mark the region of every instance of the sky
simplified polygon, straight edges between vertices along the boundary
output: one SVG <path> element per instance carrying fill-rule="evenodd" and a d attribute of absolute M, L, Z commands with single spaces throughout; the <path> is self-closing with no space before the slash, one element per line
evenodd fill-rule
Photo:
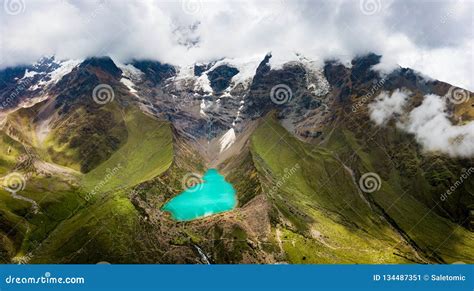
<path fill-rule="evenodd" d="M 180 66 L 224 58 L 241 58 L 263 56 L 269 52 L 281 58 L 297 53 L 316 60 L 339 59 L 346 64 L 355 56 L 372 52 L 383 55 L 381 64 L 375 69 L 385 72 L 392 70 L 398 65 L 415 69 L 428 77 L 441 80 L 474 91 L 474 2 L 470 0 L 437 1 L 415 0 L 345 0 L 323 1 L 319 0 L 223 1 L 185 0 L 181 1 L 105 0 L 74 1 L 70 0 L 0 0 L 0 68 L 22 64 L 31 64 L 44 55 L 53 55 L 61 59 L 82 58 L 107 55 L 124 62 L 134 59 L 151 59 Z"/>

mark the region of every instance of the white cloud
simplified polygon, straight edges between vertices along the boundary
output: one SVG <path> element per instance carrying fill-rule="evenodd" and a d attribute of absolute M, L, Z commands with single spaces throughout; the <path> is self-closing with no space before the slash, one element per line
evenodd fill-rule
<path fill-rule="evenodd" d="M 378 125 L 385 125 L 390 119 L 394 118 L 397 122 L 397 127 L 406 132 L 413 134 L 417 142 L 422 145 L 423 149 L 428 152 L 437 152 L 448 155 L 452 157 L 463 157 L 468 158 L 474 156 L 474 120 L 462 125 L 453 125 L 447 110 L 447 105 L 448 99 L 434 94 L 425 95 L 422 104 L 410 111 L 407 111 L 406 105 L 411 92 L 405 89 L 397 89 L 391 93 L 385 91 L 380 93 L 373 102 L 369 104 L 370 119 Z"/>
<path fill-rule="evenodd" d="M 204 1 L 194 0 L 193 5 L 181 5 L 193 0 L 175 1 L 104 1 L 30 0 L 24 1 L 25 11 L 13 16 L 0 9 L 0 33 L 3 50 L 2 66 L 33 62 L 43 55 L 56 55 L 61 58 L 81 58 L 97 55 L 110 55 L 122 61 L 138 58 L 148 58 L 179 65 L 225 57 L 234 58 L 263 55 L 270 51 L 284 57 L 294 50 L 315 59 L 339 57 L 345 62 L 356 55 L 373 52 L 385 55 L 379 69 L 392 69 L 394 64 L 409 66 L 430 76 L 474 91 L 472 70 L 474 66 L 472 46 L 473 40 L 472 12 L 474 8 L 473 1 L 373 1 L 377 6 L 373 14 L 363 10 L 360 2 L 369 1 L 328 1 L 324 0 L 300 1 Z"/>
<path fill-rule="evenodd" d="M 447 154 L 453 157 L 470 157 L 474 156 L 474 122 L 472 121 L 466 124 L 457 126 L 452 124 L 446 112 L 446 98 L 431 94 L 425 96 L 423 103 L 409 113 L 407 120 L 398 123 L 399 128 L 415 135 L 416 140 L 421 144 L 426 151 L 435 151 Z"/>
<path fill-rule="evenodd" d="M 370 118 L 378 125 L 382 125 L 389 121 L 395 114 L 401 115 L 404 110 L 403 110 L 408 98 L 411 93 L 407 90 L 401 89 L 403 90 L 397 89 L 389 96 L 389 92 L 383 91 L 376 97 L 374 102 L 369 105 Z"/>

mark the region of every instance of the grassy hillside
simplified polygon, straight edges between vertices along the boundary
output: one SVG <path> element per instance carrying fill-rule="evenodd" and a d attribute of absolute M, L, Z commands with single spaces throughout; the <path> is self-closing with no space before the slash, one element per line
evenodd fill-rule
<path fill-rule="evenodd" d="M 122 122 L 126 130 L 121 146 L 105 160 L 86 174 L 77 173 L 77 181 L 71 181 L 60 173 L 52 175 L 40 172 L 31 165 L 27 168 L 18 170 L 25 178 L 27 187 L 16 194 L 37 202 L 38 212 L 33 211 L 32 203 L 14 198 L 5 189 L 0 189 L 0 238 L 1 242 L 0 257 L 4 262 L 26 260 L 30 262 L 85 262 L 90 263 L 105 257 L 118 261 L 128 262 L 126 252 L 133 243 L 134 231 L 139 216 L 129 198 L 132 187 L 144 181 L 151 179 L 167 170 L 173 159 L 172 133 L 169 124 L 150 117 L 138 110 L 129 108 L 125 111 L 114 111 L 114 118 L 120 128 Z M 61 161 L 61 157 L 68 159 L 67 152 L 73 155 L 90 140 L 91 136 L 86 136 L 79 147 L 70 147 L 75 134 L 80 135 L 75 129 L 86 127 L 66 122 L 61 128 L 61 132 L 70 130 L 69 141 L 63 144 L 61 149 L 51 150 L 51 143 L 62 138 L 54 136 L 58 131 L 51 131 L 45 143 L 36 143 L 32 131 L 28 130 L 24 136 L 29 137 L 30 152 L 35 152 L 35 159 L 43 158 L 48 161 Z M 18 157 L 25 152 L 19 144 L 3 132 L 0 141 L 2 153 L 0 157 L 0 169 L 5 176 L 18 164 Z M 15 116 L 14 129 L 21 129 L 21 119 Z M 81 163 L 79 159 L 71 159 L 79 168 Z"/>
<path fill-rule="evenodd" d="M 133 248 L 139 216 L 129 198 L 133 186 L 159 175 L 168 169 L 173 159 L 172 136 L 171 129 L 168 123 L 156 120 L 137 110 L 129 110 L 124 113 L 124 119 L 129 136 L 123 146 L 108 159 L 83 177 L 80 190 L 82 197 L 90 197 L 88 204 L 84 206 L 70 218 L 62 222 L 49 236 L 41 247 L 36 253 L 35 262 L 62 262 L 89 263 L 104 260 L 127 263 L 135 260 L 129 252 Z M 81 255 L 76 254 L 80 250 Z"/>
<path fill-rule="evenodd" d="M 31 203 L 13 198 L 9 192 L 0 189 L 0 258 L 4 263 L 26 259 L 34 263 L 95 263 L 101 261 L 116 263 L 191 263 L 200 262 L 194 246 L 199 245 L 215 263 L 268 262 L 283 261 L 291 263 L 372 263 L 471 262 L 474 255 L 474 234 L 452 220 L 442 216 L 433 199 L 448 178 L 455 179 L 456 165 L 438 158 L 424 158 L 409 146 L 402 151 L 389 147 L 374 147 L 357 131 L 337 127 L 324 147 L 301 142 L 284 129 L 272 114 L 263 119 L 250 138 L 250 146 L 221 165 L 236 189 L 239 201 L 238 208 L 233 211 L 186 223 L 175 222 L 159 209 L 164 203 L 182 190 L 181 180 L 188 172 L 205 172 L 204 162 L 195 155 L 190 144 L 174 141 L 170 123 L 157 120 L 133 108 L 121 110 L 110 106 L 114 121 L 120 129 L 121 140 L 117 149 L 100 157 L 100 162 L 84 174 L 78 173 L 77 180 L 70 181 L 62 176 L 36 172 L 32 166 L 28 167 L 26 186 L 19 194 L 36 202 L 40 212 L 32 212 Z M 71 159 L 78 170 L 84 165 L 77 154 L 78 150 L 86 145 L 90 135 L 76 147 L 71 147 L 71 138 L 59 146 L 57 134 L 64 134 L 65 124 L 61 132 L 53 130 L 45 143 L 38 143 L 33 136 L 27 143 L 39 157 L 51 162 Z M 25 151 L 22 145 L 4 133 L 1 139 L 0 169 L 3 176 L 14 168 Z M 357 185 L 360 174 L 375 171 L 382 179 L 381 189 L 371 194 L 362 193 Z M 408 143 L 394 131 L 375 137 L 375 142 L 400 148 Z M 71 134 L 80 136 L 86 125 L 71 124 Z M 15 118 L 13 129 L 21 129 L 22 119 Z M 21 136 L 26 139 L 34 133 L 29 129 Z M 117 132 L 108 125 L 108 133 Z M 98 143 L 111 149 L 103 140 Z M 460 201 L 447 201 L 457 206 Z"/>
<path fill-rule="evenodd" d="M 13 139 L 3 132 L 0 131 L 0 175 L 7 174 L 10 170 L 15 164 L 18 158 L 24 151 L 24 150 L 21 144 Z"/>
<path fill-rule="evenodd" d="M 82 181 L 82 186 L 85 191 L 91 191 L 104 180 L 108 181 L 100 188 L 100 192 L 105 192 L 120 187 L 131 187 L 159 175 L 169 168 L 173 160 L 173 147 L 172 134 L 170 126 L 167 122 L 159 121 L 146 115 L 138 110 L 130 110 L 125 112 L 123 118 L 125 122 L 128 134 L 128 138 L 122 147 L 112 154 L 110 158 L 85 175 Z M 111 178 L 106 180 L 109 173 L 112 173 Z M 112 174 L 114 169 L 116 169 L 116 173 Z"/>
<path fill-rule="evenodd" d="M 89 172 L 106 160 L 116 151 L 122 146 L 127 139 L 127 129 L 121 113 L 121 109 L 115 104 L 109 104 L 103 108 L 92 110 L 86 107 L 80 107 L 70 114 L 62 121 L 54 125 L 44 143 L 39 146 L 46 152 L 53 162 L 60 164 L 85 173 Z"/>
<path fill-rule="evenodd" d="M 134 239 L 134 228 L 138 220 L 138 214 L 129 200 L 126 192 L 118 192 L 104 196 L 93 204 L 82 209 L 70 218 L 61 222 L 42 244 L 35 250 L 32 262 L 37 263 L 94 263 L 106 260 L 113 263 L 130 262 L 132 258 L 127 255 L 130 250 L 133 249 Z"/>
<path fill-rule="evenodd" d="M 400 242 L 401 238 L 390 226 L 365 200 L 358 191 L 350 174 L 331 152 L 322 148 L 303 143 L 295 139 L 272 116 L 268 116 L 252 136 L 252 149 L 253 159 L 262 178 L 265 182 L 271 201 L 275 206 L 274 219 L 278 223 L 274 226 L 276 237 L 287 256 L 287 260 L 292 263 L 405 263 L 418 260 L 408 245 Z"/>
<path fill-rule="evenodd" d="M 462 170 L 459 162 L 451 161 L 447 158 L 428 154 L 421 155 L 408 136 L 388 128 L 378 132 L 369 128 L 364 130 L 340 130 L 333 134 L 328 144 L 329 148 L 348 161 L 349 166 L 356 172 L 357 179 L 365 172 L 375 172 L 382 178 L 381 189 L 369 195 L 373 202 L 378 205 L 409 238 L 422 249 L 426 256 L 436 262 L 452 263 L 457 262 L 473 263 L 474 253 L 474 233 L 461 226 L 465 221 L 453 218 L 445 209 L 452 207 L 454 214 L 461 209 L 463 204 L 467 205 L 472 197 L 469 191 L 473 181 L 465 181 L 448 200 L 444 202 L 440 201 L 440 195 L 446 191 L 459 177 Z"/>

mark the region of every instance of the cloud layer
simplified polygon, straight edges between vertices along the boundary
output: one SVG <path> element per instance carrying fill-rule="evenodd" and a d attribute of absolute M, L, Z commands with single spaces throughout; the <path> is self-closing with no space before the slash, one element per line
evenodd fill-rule
<path fill-rule="evenodd" d="M 439 96 L 431 94 L 426 96 L 422 104 L 418 107 L 412 110 L 409 114 L 409 118 L 406 122 L 398 124 L 400 127 L 410 133 L 414 134 L 418 142 L 423 146 L 425 150 L 432 151 L 439 151 L 454 157 L 469 157 L 474 156 L 474 122 L 472 121 L 462 125 L 456 126 L 451 123 L 446 112 L 446 100 Z"/>
<path fill-rule="evenodd" d="M 404 107 L 408 100 L 410 94 L 408 91 L 396 89 L 391 95 L 387 92 L 382 92 L 369 106 L 371 120 L 377 124 L 383 126 L 393 118 L 398 122 L 396 124 L 399 129 L 412 134 L 425 151 L 432 152 L 439 152 L 454 157 L 459 157 L 468 158 L 474 156 L 474 120 L 462 125 L 454 125 L 449 118 L 447 107 L 447 102 L 453 102 L 449 98 L 431 94 L 425 96 L 421 105 L 408 112 Z"/>
<path fill-rule="evenodd" d="M 378 69 L 389 70 L 398 64 L 416 69 L 429 76 L 469 89 L 474 90 L 472 71 L 474 66 L 473 45 L 473 17 L 474 5 L 472 1 L 394 1 L 390 0 L 330 1 L 303 0 L 297 1 L 210 1 L 188 0 L 171 2 L 138 0 L 134 1 L 3 0 L 0 16 L 0 67 L 33 62 L 43 55 L 55 55 L 61 58 L 83 58 L 88 56 L 109 55 L 124 61 L 134 58 L 148 58 L 179 65 L 228 57 L 248 57 L 265 54 L 270 51 L 283 57 L 294 51 L 319 60 L 336 57 L 344 61 L 350 60 L 353 56 L 371 52 L 383 54 L 383 63 Z"/>
<path fill-rule="evenodd" d="M 389 92 L 384 91 L 378 95 L 373 103 L 369 104 L 370 118 L 378 125 L 383 125 L 391 119 L 393 115 L 398 114 L 398 115 L 403 113 L 403 109 L 410 94 L 410 91 L 397 89 L 390 95 Z"/>

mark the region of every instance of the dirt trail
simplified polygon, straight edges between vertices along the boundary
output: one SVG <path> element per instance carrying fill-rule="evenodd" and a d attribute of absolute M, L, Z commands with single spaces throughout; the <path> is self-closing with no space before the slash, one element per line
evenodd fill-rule
<path fill-rule="evenodd" d="M 37 214 L 39 210 L 39 206 L 37 202 L 30 198 L 23 196 L 20 195 L 15 192 L 10 192 L 12 197 L 16 199 L 21 200 L 28 202 L 32 204 L 33 213 Z"/>

